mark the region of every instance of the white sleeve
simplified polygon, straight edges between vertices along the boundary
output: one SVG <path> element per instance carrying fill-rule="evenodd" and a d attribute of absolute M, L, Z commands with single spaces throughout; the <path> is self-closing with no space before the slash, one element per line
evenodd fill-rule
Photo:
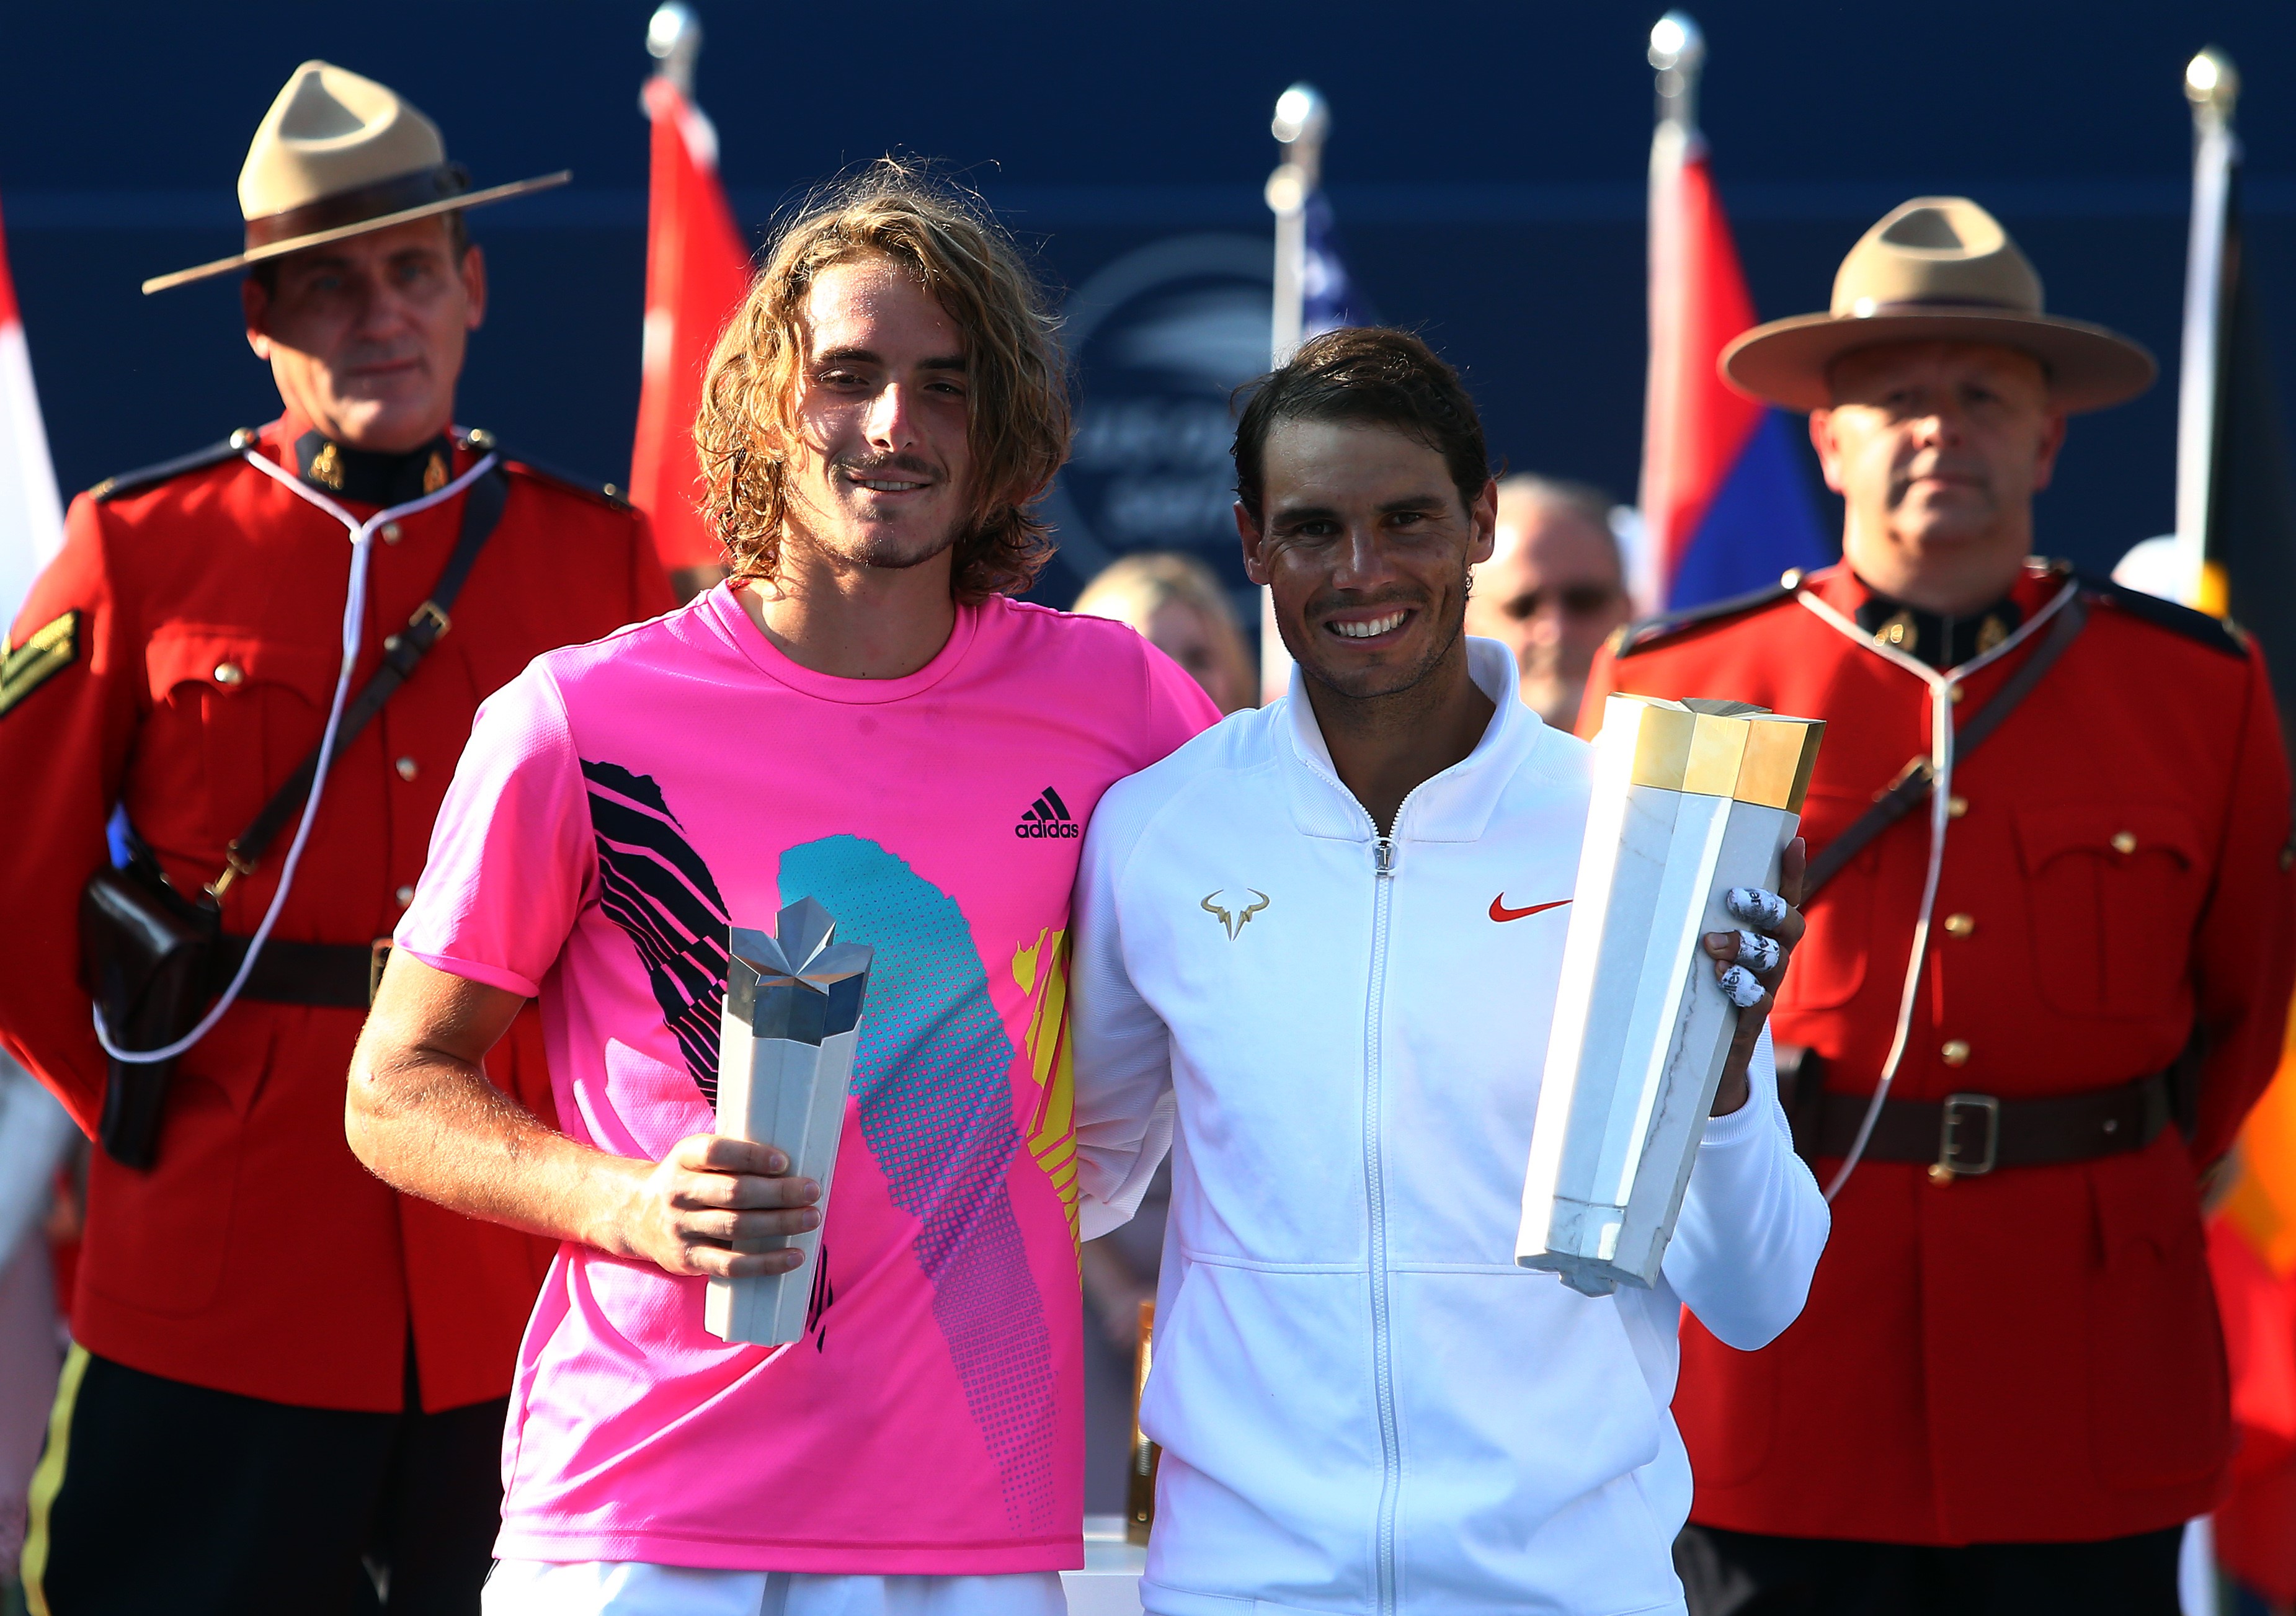
<path fill-rule="evenodd" d="M 1749 1068 L 1750 1097 L 1735 1113 L 1710 1120 L 1697 1155 L 1673 1238 L 1662 1262 L 1666 1279 L 1699 1321 L 1726 1344 L 1742 1350 L 1756 1350 L 1775 1338 L 1799 1317 L 1830 1229 L 1830 1212 L 1808 1169 L 1793 1153 L 1787 1119 L 1779 1102 L 1771 1034 L 1764 1028 Z"/>
<path fill-rule="evenodd" d="M 1137 840 L 1138 821 L 1103 800 L 1085 837 L 1073 910 L 1074 943 L 1070 1033 L 1074 1056 L 1074 1119 L 1079 1174 L 1081 1238 L 1092 1239 L 1116 1228 L 1132 1218 L 1171 1141 L 1174 1119 L 1168 1029 L 1136 988 L 1128 968 L 1121 925 L 1119 881 Z"/>

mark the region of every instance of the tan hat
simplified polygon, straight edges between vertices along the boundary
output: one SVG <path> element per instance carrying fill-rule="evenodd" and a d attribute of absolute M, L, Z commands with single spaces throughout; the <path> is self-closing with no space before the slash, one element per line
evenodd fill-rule
<path fill-rule="evenodd" d="M 2152 355 L 2136 342 L 2098 325 L 2044 314 L 2041 281 L 2028 259 L 1988 210 L 1963 197 L 1917 197 L 1898 206 L 1872 227 L 1846 256 L 1835 278 L 1831 310 L 1770 323 L 1739 336 L 1718 360 L 1723 377 L 1742 392 L 1805 412 L 1831 406 L 1828 367 L 1847 352 L 1885 343 L 1931 340 L 1997 344 L 2030 354 L 2047 368 L 2052 407 L 2070 412 L 2098 409 L 2131 398 L 2150 386 L 2158 371 Z"/>
<path fill-rule="evenodd" d="M 237 255 L 144 281 L 145 294 L 230 272 L 249 264 L 441 213 L 474 207 L 567 183 L 568 171 L 472 192 L 467 172 L 447 160 L 438 126 L 384 86 L 324 62 L 310 61 L 297 68 L 258 127 L 238 182 L 238 196 L 245 226 L 245 250 Z"/>

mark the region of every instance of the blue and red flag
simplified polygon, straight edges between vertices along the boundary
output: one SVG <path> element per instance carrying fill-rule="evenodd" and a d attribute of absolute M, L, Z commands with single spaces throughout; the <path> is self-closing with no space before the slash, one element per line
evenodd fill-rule
<path fill-rule="evenodd" d="M 1731 234 L 1715 191 L 1703 136 L 1677 121 L 1660 123 L 1653 144 L 1650 217 L 1650 355 L 1640 504 L 1645 535 L 1634 580 L 1638 606 L 1646 611 L 1677 611 L 1773 585 L 1786 569 L 1822 566 L 1832 559 L 1792 439 L 1799 426 L 1786 413 L 1735 393 L 1718 376 L 1716 362 L 1726 343 L 1758 323 Z"/>

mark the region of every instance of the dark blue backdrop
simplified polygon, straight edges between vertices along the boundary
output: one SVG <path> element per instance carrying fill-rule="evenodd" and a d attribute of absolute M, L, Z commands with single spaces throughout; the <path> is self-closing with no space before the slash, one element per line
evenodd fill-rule
<path fill-rule="evenodd" d="M 1498 449 L 1516 465 L 1584 476 L 1630 495 L 1637 460 L 1644 351 L 1642 200 L 1652 94 L 1642 46 L 1658 5 L 1165 4 L 1122 8 L 993 3 L 806 8 L 703 3 L 700 99 L 718 124 L 736 209 L 755 226 L 806 181 L 894 145 L 947 159 L 975 180 L 1071 287 L 1125 250 L 1185 230 L 1267 231 L 1259 190 L 1275 155 L 1266 127 L 1274 96 L 1295 78 L 1317 83 L 1336 111 L 1327 165 L 1353 273 L 1387 318 L 1420 326 L 1468 372 Z M 143 299 L 139 278 L 230 251 L 238 236 L 232 187 L 252 125 L 297 61 L 320 55 L 389 81 L 436 118 L 482 184 L 570 165 L 575 188 L 475 216 L 496 288 L 460 414 L 548 458 L 619 479 L 626 471 L 636 392 L 647 135 L 636 106 L 648 0 L 418 0 L 340 8 L 88 4 L 10 7 L 0 59 L 0 199 L 61 480 L 73 488 L 272 414 L 267 375 L 245 350 L 229 281 Z M 2099 565 L 2171 523 L 2173 399 L 2190 145 L 2180 68 L 2200 45 L 2219 44 L 2245 69 L 2250 227 L 2285 393 L 2296 366 L 2296 11 L 2279 0 L 2084 4 L 1939 0 L 1915 10 L 1800 0 L 1708 0 L 1695 9 L 1710 41 L 1704 119 L 1759 308 L 1766 316 L 1822 307 L 1840 254 L 1886 207 L 1918 191 L 1966 191 L 1999 212 L 2043 270 L 2052 307 L 2135 333 L 2164 358 L 2164 382 L 2138 404 L 2079 423 L 2041 516 L 2043 546 Z"/>

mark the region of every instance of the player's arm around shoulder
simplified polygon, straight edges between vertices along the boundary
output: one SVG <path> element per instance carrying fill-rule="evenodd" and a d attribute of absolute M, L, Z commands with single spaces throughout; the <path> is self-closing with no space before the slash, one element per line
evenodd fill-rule
<path fill-rule="evenodd" d="M 1143 993 L 1136 980 L 1135 947 L 1153 946 L 1151 927 L 1128 928 L 1155 854 L 1143 845 L 1195 772 L 1196 756 L 1212 739 L 1201 734 L 1177 753 L 1114 784 L 1099 800 L 1084 838 L 1071 911 L 1074 945 L 1070 1005 L 1076 1129 L 1085 1238 L 1104 1234 L 1131 1218 L 1170 1144 L 1174 1120 L 1169 1029 Z"/>

